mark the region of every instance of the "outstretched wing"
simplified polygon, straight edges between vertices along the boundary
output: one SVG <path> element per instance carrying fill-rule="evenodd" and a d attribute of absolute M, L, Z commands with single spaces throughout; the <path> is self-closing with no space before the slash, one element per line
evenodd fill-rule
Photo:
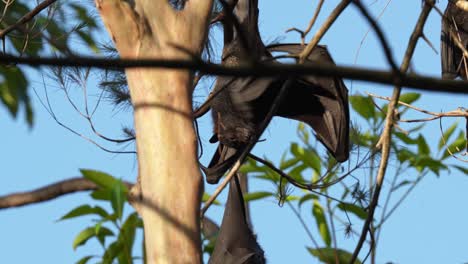
<path fill-rule="evenodd" d="M 348 91 L 342 79 L 337 77 L 321 77 L 309 75 L 297 79 L 285 97 L 277 115 L 288 118 L 304 122 L 313 128 L 316 134 L 317 139 L 322 142 L 337 160 L 341 162 L 347 160 L 349 156 L 349 116 Z M 308 57 L 306 63 L 332 64 L 335 65 L 334 62 L 325 46 L 317 46 Z M 278 44 L 266 47 L 271 52 L 286 52 L 292 54 L 298 54 L 306 47 L 299 44 Z"/>

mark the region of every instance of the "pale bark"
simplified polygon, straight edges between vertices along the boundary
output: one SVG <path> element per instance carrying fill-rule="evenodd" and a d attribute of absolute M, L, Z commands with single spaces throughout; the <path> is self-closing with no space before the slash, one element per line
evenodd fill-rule
<path fill-rule="evenodd" d="M 193 74 L 185 70 L 174 70 L 134 68 L 126 70 L 128 82 L 135 111 L 134 115 L 139 169 L 139 183 L 132 189 L 133 199 L 132 203 L 143 219 L 145 227 L 145 242 L 148 263 L 201 263 L 199 208 L 203 185 L 196 154 L 196 138 L 192 120 L 192 85 Z M 138 1 L 96 0 L 96 5 L 107 28 L 122 58 L 187 59 L 200 53 L 206 36 L 208 19 L 212 6 L 212 0 L 192 0 L 187 2 L 184 10 L 176 11 L 169 5 L 167 0 L 142 0 Z"/>

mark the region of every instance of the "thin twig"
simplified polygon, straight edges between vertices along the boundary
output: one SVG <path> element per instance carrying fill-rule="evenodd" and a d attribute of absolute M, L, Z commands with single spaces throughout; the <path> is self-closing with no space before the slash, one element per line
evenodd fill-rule
<path fill-rule="evenodd" d="M 356 64 L 362 47 L 364 42 L 366 39 L 368 35 L 372 29 L 372 25 L 371 25 L 362 38 L 360 42 L 360 44 L 356 53 L 354 61 L 354 64 Z M 376 20 L 377 21 L 382 17 L 386 10 L 392 0 L 388 0 L 384 7 L 377 17 Z"/>
<path fill-rule="evenodd" d="M 9 26 L 0 32 L 0 38 L 2 38 L 7 34 L 12 31 L 17 29 L 21 26 L 28 22 L 32 19 L 39 13 L 43 10 L 48 7 L 55 2 L 57 1 L 55 0 L 45 0 L 21 18 L 14 24 Z"/>
<path fill-rule="evenodd" d="M 402 122 L 406 122 L 410 123 L 415 122 L 425 122 L 439 119 L 443 117 L 468 117 L 468 111 L 462 109 L 454 110 L 446 112 L 433 112 L 413 106 L 413 105 L 400 101 L 398 101 L 398 104 L 402 105 L 419 112 L 429 115 L 433 116 L 433 117 L 421 119 L 400 119 L 397 121 Z M 393 100 L 390 97 L 382 96 L 371 93 L 366 92 L 369 96 L 389 101 Z"/>
<path fill-rule="evenodd" d="M 336 7 L 329 16 L 318 31 L 316 33 L 312 39 L 301 53 L 299 56 L 299 61 L 300 63 L 304 62 L 306 58 L 310 55 L 312 51 L 319 42 L 321 39 L 336 20 L 344 10 L 350 4 L 352 0 L 342 0 Z"/>
<path fill-rule="evenodd" d="M 304 45 L 305 43 L 305 38 L 307 35 L 311 30 L 317 19 L 322 7 L 324 0 L 320 0 L 320 1 L 314 13 L 313 17 L 310 21 L 307 28 L 303 31 L 298 29 L 299 28 L 291 28 L 287 30 L 285 31 L 287 32 L 294 31 L 298 32 L 301 36 L 301 44 Z"/>
<path fill-rule="evenodd" d="M 401 91 L 401 85 L 397 85 L 394 89 L 392 99 L 389 104 L 386 119 L 386 124 L 381 137 L 376 146 L 381 147 L 382 155 L 376 179 L 376 184 L 370 205 L 368 215 L 361 231 L 361 235 L 351 258 L 350 264 L 354 264 L 354 262 L 357 258 L 365 240 L 366 240 L 370 225 L 374 218 L 374 214 L 377 206 L 388 163 L 390 153 L 392 129 L 394 122 L 394 113 Z M 406 73 L 409 67 L 416 46 L 419 38 L 421 37 L 425 23 L 430 12 L 435 3 L 435 0 L 426 0 L 410 39 L 402 64 L 399 72 Z"/>
<path fill-rule="evenodd" d="M 370 23 L 371 27 L 375 32 L 380 43 L 384 51 L 385 56 L 394 73 L 398 73 L 399 71 L 396 63 L 393 57 L 393 55 L 385 36 L 382 30 L 378 24 L 376 20 L 373 19 L 367 10 L 361 3 L 360 1 L 353 1 L 353 3 L 359 10 L 366 20 Z"/>

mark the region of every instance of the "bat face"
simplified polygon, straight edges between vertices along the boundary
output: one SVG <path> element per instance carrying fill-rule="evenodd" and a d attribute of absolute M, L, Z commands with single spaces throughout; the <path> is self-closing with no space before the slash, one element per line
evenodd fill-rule
<path fill-rule="evenodd" d="M 217 96 L 213 98 L 211 106 L 214 128 L 215 139 L 219 140 L 219 146 L 208 167 L 204 170 L 209 183 L 217 183 L 222 176 L 233 164 L 251 138 L 259 135 L 263 132 L 259 127 L 269 111 L 286 79 L 282 77 L 270 77 L 266 78 L 252 77 L 218 77 L 213 92 L 219 92 Z M 304 122 L 314 129 L 317 138 L 339 162 L 347 160 L 349 155 L 349 111 L 347 89 L 343 82 L 340 78 L 327 78 L 312 76 L 305 76 L 296 78 L 275 115 Z M 228 66 L 238 66 L 248 55 L 266 63 L 277 63 L 270 52 L 284 52 L 294 54 L 301 52 L 304 47 L 299 44 L 282 44 L 265 47 L 259 35 L 257 23 L 258 13 L 256 0 L 239 0 L 234 10 L 239 22 L 241 31 L 244 35 L 244 44 L 237 30 L 231 25 L 224 24 L 225 29 L 225 40 L 223 52 L 222 63 Z M 305 63 L 317 63 L 334 64 L 332 59 L 326 47 L 318 46 L 312 52 Z M 244 51 L 243 46 L 248 46 L 248 50 Z M 233 35 L 226 35 L 229 31 Z"/>
<path fill-rule="evenodd" d="M 235 176 L 230 181 L 229 193 L 222 222 L 215 245 L 214 250 L 208 264 L 261 264 L 265 263 L 264 252 L 258 243 L 247 222 L 245 214 L 244 202 L 239 184 Z"/>
<path fill-rule="evenodd" d="M 441 54 L 442 76 L 443 79 L 454 79 L 458 77 L 467 80 L 468 71 L 467 62 L 468 59 L 463 59 L 463 54 L 459 47 L 455 43 L 451 35 L 455 35 L 465 48 L 468 48 L 468 12 L 461 9 L 455 4 L 451 2 L 449 2 L 444 13 L 446 19 L 442 18 L 441 43 Z"/>

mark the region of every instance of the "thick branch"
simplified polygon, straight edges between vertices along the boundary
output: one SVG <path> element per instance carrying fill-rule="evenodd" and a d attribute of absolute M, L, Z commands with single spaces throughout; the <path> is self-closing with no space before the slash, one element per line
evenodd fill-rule
<path fill-rule="evenodd" d="M 62 66 L 85 67 L 92 67 L 105 69 L 130 68 L 142 67 L 153 68 L 187 69 L 200 72 L 206 74 L 228 76 L 236 76 L 240 77 L 253 76 L 263 77 L 272 76 L 308 75 L 310 74 L 327 77 L 342 77 L 342 78 L 394 85 L 399 84 L 403 86 L 426 91 L 459 93 L 464 94 L 468 93 L 468 82 L 456 80 L 444 80 L 432 77 L 414 74 L 403 74 L 395 78 L 394 72 L 375 70 L 369 68 L 338 66 L 323 64 L 309 64 L 305 65 L 291 64 L 268 65 L 258 64 L 253 66 L 249 65 L 244 65 L 237 67 L 228 67 L 216 64 L 208 63 L 202 61 L 180 60 L 140 59 L 110 59 L 86 57 L 60 58 L 29 58 L 0 54 L 0 61 L 7 63 L 22 64 L 32 66 Z"/>
<path fill-rule="evenodd" d="M 95 183 L 87 179 L 79 177 L 69 179 L 57 182 L 31 191 L 14 193 L 3 196 L 0 196 L 0 209 L 23 206 L 50 200 L 57 198 L 64 195 L 82 191 L 96 190 L 98 187 Z M 134 185 L 129 182 L 124 182 L 129 188 Z"/>

